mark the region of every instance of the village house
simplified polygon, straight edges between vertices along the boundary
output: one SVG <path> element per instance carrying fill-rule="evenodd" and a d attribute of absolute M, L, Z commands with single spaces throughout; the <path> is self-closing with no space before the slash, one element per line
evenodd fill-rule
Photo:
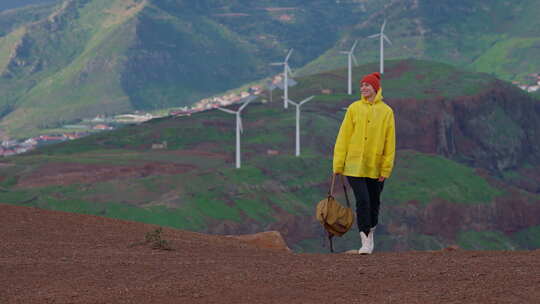
<path fill-rule="evenodd" d="M 540 90 L 540 73 L 533 73 L 528 75 L 527 76 L 527 80 L 526 80 L 528 84 L 523 84 L 516 81 L 511 82 L 518 87 L 523 90 L 531 93 Z"/>
<path fill-rule="evenodd" d="M 332 90 L 330 89 L 322 89 L 321 92 L 323 94 L 328 95 L 332 94 Z"/>
<path fill-rule="evenodd" d="M 118 115 L 114 117 L 116 122 L 127 123 L 139 123 L 144 122 L 150 120 L 154 118 L 152 114 L 148 113 L 147 113 L 143 115 L 133 114 L 128 114 Z"/>
<path fill-rule="evenodd" d="M 18 145 L 18 142 L 15 140 L 5 140 L 4 142 L 3 140 L 1 145 L 6 148 L 8 148 Z"/>
<path fill-rule="evenodd" d="M 96 117 L 91 120 L 91 121 L 96 122 L 101 122 L 105 121 L 105 116 L 103 115 L 97 115 Z"/>
<path fill-rule="evenodd" d="M 221 96 L 216 96 L 208 98 L 201 99 L 188 109 L 188 107 L 184 107 L 176 110 L 169 111 L 169 115 L 177 117 L 188 116 L 194 113 L 207 110 L 214 109 L 219 107 L 226 106 L 245 100 L 247 98 L 254 97 L 262 94 L 264 90 L 263 86 L 255 85 L 248 88 L 247 91 L 243 91 L 237 94 L 233 93 L 228 94 Z M 280 73 L 272 78 L 271 83 L 273 84 L 275 83 L 280 85 L 277 86 L 282 86 L 282 77 Z M 289 85 L 293 86 L 296 84 L 293 79 L 289 79 Z"/>
<path fill-rule="evenodd" d="M 27 147 L 30 146 L 34 146 L 38 144 L 38 141 L 37 140 L 33 138 L 30 138 L 26 140 L 20 145 L 27 146 Z"/>
<path fill-rule="evenodd" d="M 183 109 L 185 110 L 173 110 L 168 113 L 170 114 L 168 115 L 177 117 L 186 116 L 191 116 L 195 111 L 191 109 L 187 110 Z"/>
<path fill-rule="evenodd" d="M 154 150 L 158 150 L 167 149 L 167 141 L 163 141 L 161 144 L 157 144 L 157 143 L 152 144 L 152 149 Z"/>
<path fill-rule="evenodd" d="M 267 155 L 273 155 L 271 156 L 279 155 L 280 152 L 277 150 L 268 149 L 267 151 Z"/>
<path fill-rule="evenodd" d="M 92 129 L 97 130 L 110 130 L 114 129 L 114 128 L 105 124 L 99 124 L 95 125 Z"/>
<path fill-rule="evenodd" d="M 38 140 L 44 142 L 59 141 L 63 141 L 67 139 L 64 135 L 40 135 L 38 138 Z"/>

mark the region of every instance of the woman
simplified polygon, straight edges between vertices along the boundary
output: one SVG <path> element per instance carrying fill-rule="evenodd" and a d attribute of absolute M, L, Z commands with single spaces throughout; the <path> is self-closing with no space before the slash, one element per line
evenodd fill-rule
<path fill-rule="evenodd" d="M 386 179 L 390 177 L 393 168 L 395 153 L 395 125 L 393 111 L 383 100 L 379 73 L 374 73 L 366 76 L 360 81 L 361 99 L 351 104 L 348 108 L 338 134 L 334 148 L 333 169 L 334 174 L 342 174 L 346 176 L 353 190 L 356 200 L 357 221 L 362 245 L 358 252 L 362 254 L 371 254 L 374 248 L 374 231 L 378 221 L 380 202 L 380 196 Z"/>

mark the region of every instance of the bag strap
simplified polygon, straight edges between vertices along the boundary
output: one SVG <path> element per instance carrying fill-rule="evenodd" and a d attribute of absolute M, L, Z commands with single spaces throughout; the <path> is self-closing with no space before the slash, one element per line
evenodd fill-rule
<path fill-rule="evenodd" d="M 334 253 L 333 240 L 334 235 L 331 233 L 329 231 L 327 235 L 329 240 L 330 246 L 330 252 L 333 253 Z"/>
<path fill-rule="evenodd" d="M 331 180 L 330 187 L 328 193 L 328 197 L 333 197 L 333 191 L 335 182 L 335 178 L 336 176 L 337 175 L 333 174 Z"/>
<path fill-rule="evenodd" d="M 339 177 L 340 175 L 341 182 L 343 186 L 343 192 L 344 190 L 347 206 L 349 208 L 351 208 L 350 202 L 349 200 L 348 193 L 345 181 L 343 175 L 340 174 Z M 333 197 L 334 187 L 336 174 L 333 174 L 332 176 L 331 183 L 328 194 L 328 197 Z"/>

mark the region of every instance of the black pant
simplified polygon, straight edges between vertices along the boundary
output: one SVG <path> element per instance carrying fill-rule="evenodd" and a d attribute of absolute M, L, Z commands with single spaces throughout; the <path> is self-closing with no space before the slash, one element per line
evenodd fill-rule
<path fill-rule="evenodd" d="M 384 186 L 384 182 L 379 182 L 378 180 L 364 177 L 355 177 L 347 176 L 348 181 L 352 188 L 356 199 L 356 204 L 357 222 L 359 231 L 368 234 L 370 229 L 374 227 L 378 224 L 378 220 L 380 205 L 380 196 Z"/>

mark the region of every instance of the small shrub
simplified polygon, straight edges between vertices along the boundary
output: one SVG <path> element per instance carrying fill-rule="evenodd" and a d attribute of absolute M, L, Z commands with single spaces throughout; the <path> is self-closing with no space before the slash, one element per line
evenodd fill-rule
<path fill-rule="evenodd" d="M 173 250 L 171 246 L 170 245 L 169 241 L 162 239 L 162 230 L 161 226 L 153 231 L 145 233 L 145 240 L 144 242 L 140 242 L 134 243 L 128 246 L 129 248 L 140 245 L 145 245 L 149 244 L 152 249 L 164 250 L 168 250 L 169 251 Z"/>
<path fill-rule="evenodd" d="M 162 227 L 159 227 L 159 228 L 151 232 L 146 233 L 145 238 L 146 244 L 150 244 L 152 249 L 167 250 L 172 250 L 170 243 L 166 240 L 162 239 Z"/>

